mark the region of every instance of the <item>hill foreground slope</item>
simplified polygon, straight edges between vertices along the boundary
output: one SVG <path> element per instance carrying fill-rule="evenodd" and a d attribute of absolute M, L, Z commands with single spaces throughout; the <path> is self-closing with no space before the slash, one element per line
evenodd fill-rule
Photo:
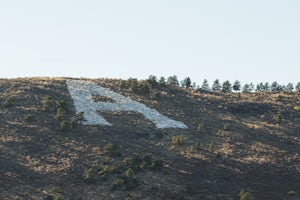
<path fill-rule="evenodd" d="M 128 199 L 281 199 L 300 199 L 300 93 L 206 93 L 193 90 L 167 86 L 156 87 L 149 90 L 136 90 L 126 86 L 127 82 L 122 80 L 102 79 L 31 78 L 25 79 L 0 79 L 0 131 L 0 171 L 1 175 L 0 186 L 0 199 Z M 92 92 L 85 94 L 97 105 L 103 105 L 90 113 L 78 110 L 94 104 L 77 104 L 68 87 L 68 80 L 93 83 L 135 101 L 122 99 L 137 106 L 136 111 L 125 107 L 116 108 L 117 103 L 115 99 Z M 160 119 L 165 120 L 171 119 L 171 126 L 160 126 Z M 87 123 L 88 113 L 93 120 L 95 124 Z M 98 125 L 99 115 L 103 122 Z M 175 123 L 181 123 L 176 127 L 171 127 Z M 147 110 L 149 114 L 143 114 Z M 79 87 L 78 91 L 84 89 Z"/>

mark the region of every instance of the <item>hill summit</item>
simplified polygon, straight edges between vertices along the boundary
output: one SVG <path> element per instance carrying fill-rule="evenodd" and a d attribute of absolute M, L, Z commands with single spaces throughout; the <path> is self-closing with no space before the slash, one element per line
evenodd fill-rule
<path fill-rule="evenodd" d="M 72 200 L 89 199 L 223 199 L 300 199 L 300 92 L 260 92 L 254 93 L 208 92 L 164 84 L 150 85 L 145 81 L 110 79 L 37 78 L 0 79 L 1 131 L 0 140 L 1 149 L 0 164 L 1 179 L 0 184 L 0 199 L 68 199 Z"/>

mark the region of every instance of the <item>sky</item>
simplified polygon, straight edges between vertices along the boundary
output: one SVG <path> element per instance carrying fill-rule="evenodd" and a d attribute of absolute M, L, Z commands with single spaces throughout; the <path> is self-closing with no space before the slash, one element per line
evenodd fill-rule
<path fill-rule="evenodd" d="M 290 82 L 295 83 L 300 82 L 300 0 L 294 0 L 184 0 L 56 0 L 0 0 L 0 78 L 47 76 L 55 77 L 124 78 L 134 77 L 140 79 L 146 79 L 149 75 L 166 76 L 177 75 L 179 79 L 189 77 L 200 85 L 205 78 L 212 82 L 216 79 L 223 81 L 228 80 L 232 81 L 239 80 L 243 83 L 254 82 L 252 83 L 277 81 L 283 84 Z"/>

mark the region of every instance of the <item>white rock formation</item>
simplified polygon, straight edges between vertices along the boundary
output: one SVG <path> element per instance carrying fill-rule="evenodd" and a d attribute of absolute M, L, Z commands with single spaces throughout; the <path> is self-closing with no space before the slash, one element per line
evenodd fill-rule
<path fill-rule="evenodd" d="M 104 117 L 99 114 L 99 111 L 107 112 L 122 111 L 134 111 L 142 114 L 146 118 L 153 122 L 157 128 L 163 129 L 166 128 L 180 128 L 184 129 L 188 128 L 184 123 L 170 119 L 167 117 L 154 110 L 149 108 L 143 104 L 135 101 L 129 98 L 114 92 L 106 88 L 100 86 L 91 81 L 73 80 L 70 79 L 66 81 L 70 94 L 73 99 L 76 112 L 84 112 L 84 116 L 85 120 L 83 123 L 85 125 L 106 125 L 110 126 L 111 124 Z M 93 101 L 93 96 L 103 96 L 112 99 L 116 103 L 106 102 L 97 102 Z"/>

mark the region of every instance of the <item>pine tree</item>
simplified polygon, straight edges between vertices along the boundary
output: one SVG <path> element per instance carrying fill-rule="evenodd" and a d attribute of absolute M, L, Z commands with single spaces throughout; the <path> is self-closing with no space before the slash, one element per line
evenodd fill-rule
<path fill-rule="evenodd" d="M 209 91 L 210 89 L 209 84 L 207 80 L 208 79 L 204 79 L 204 80 L 201 86 L 201 89 L 205 91 Z"/>
<path fill-rule="evenodd" d="M 280 85 L 275 81 L 271 84 L 271 88 L 270 88 L 272 92 L 280 92 L 282 90 L 282 86 Z"/>
<path fill-rule="evenodd" d="M 168 77 L 167 82 L 168 85 L 175 86 L 179 86 L 179 83 L 176 75 L 175 75 Z"/>
<path fill-rule="evenodd" d="M 252 92 L 254 91 L 254 87 L 255 87 L 253 83 L 251 82 L 249 85 L 249 91 Z"/>
<path fill-rule="evenodd" d="M 236 80 L 233 85 L 233 87 L 232 87 L 235 92 L 236 90 L 236 92 L 241 90 L 241 85 L 240 81 Z"/>
<path fill-rule="evenodd" d="M 300 82 L 297 83 L 295 89 L 296 87 L 296 91 L 300 92 Z"/>
<path fill-rule="evenodd" d="M 150 75 L 146 81 L 149 86 L 151 87 L 149 88 L 153 88 L 157 87 L 158 83 L 157 81 L 157 77 L 153 75 Z"/>
<path fill-rule="evenodd" d="M 243 87 L 242 91 L 245 92 L 251 92 L 250 85 L 246 83 Z"/>
<path fill-rule="evenodd" d="M 188 77 L 187 77 L 183 80 L 182 85 L 183 87 L 190 88 L 191 87 L 191 83 L 192 83 L 190 78 Z"/>
<path fill-rule="evenodd" d="M 286 89 L 288 92 L 292 92 L 294 89 L 293 83 L 288 83 L 287 87 L 286 85 Z"/>
<path fill-rule="evenodd" d="M 269 93 L 270 89 L 270 85 L 267 81 L 264 85 L 264 91 L 268 91 Z"/>
<path fill-rule="evenodd" d="M 159 85 L 161 86 L 165 86 L 166 82 L 166 81 L 165 77 L 161 76 L 158 82 Z"/>
<path fill-rule="evenodd" d="M 213 83 L 212 87 L 212 91 L 217 92 L 221 91 L 221 85 L 218 79 L 216 79 Z"/>
<path fill-rule="evenodd" d="M 256 85 L 256 90 L 254 91 L 258 92 L 262 92 L 265 91 L 265 86 L 262 82 Z"/>
<path fill-rule="evenodd" d="M 223 82 L 222 87 L 222 92 L 231 92 L 232 91 L 232 87 L 231 83 L 227 80 L 228 81 Z"/>

